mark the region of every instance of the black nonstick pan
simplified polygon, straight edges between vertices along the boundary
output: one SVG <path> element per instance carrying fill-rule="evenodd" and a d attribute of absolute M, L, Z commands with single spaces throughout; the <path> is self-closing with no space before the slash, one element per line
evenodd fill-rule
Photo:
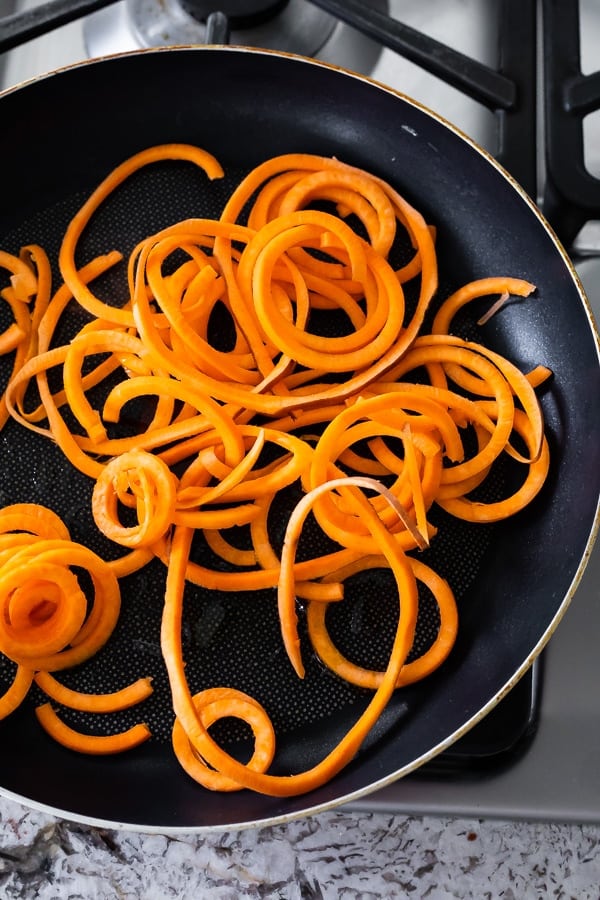
<path fill-rule="evenodd" d="M 410 772 L 446 748 L 492 708 L 528 668 L 552 634 L 577 587 L 595 535 L 600 484 L 600 373 L 597 335 L 577 277 L 563 249 L 525 192 L 485 153 L 453 127 L 405 97 L 363 78 L 310 60 L 258 50 L 205 47 L 148 51 L 82 64 L 42 78 L 0 95 L 2 198 L 0 206 L 0 248 L 16 253 L 25 243 L 41 243 L 55 259 L 65 225 L 98 182 L 123 159 L 149 145 L 170 141 L 198 143 L 219 158 L 227 176 L 211 186 L 186 164 L 160 163 L 125 185 L 92 224 L 82 246 L 82 254 L 131 249 L 140 238 L 185 216 L 215 216 L 239 176 L 267 157 L 290 151 L 336 156 L 390 181 L 436 226 L 441 298 L 469 279 L 499 274 L 526 278 L 537 285 L 536 297 L 512 304 L 480 330 L 482 340 L 526 369 L 542 363 L 555 373 L 540 393 L 552 455 L 551 474 L 542 492 L 524 513 L 496 525 L 483 527 L 446 523 L 431 560 L 455 588 L 460 614 L 459 637 L 448 661 L 429 679 L 397 693 L 356 757 L 334 780 L 307 795 L 280 800 L 246 791 L 215 795 L 190 781 L 170 751 L 171 706 L 158 640 L 165 571 L 159 561 L 123 583 L 123 614 L 113 640 L 85 671 L 64 673 L 64 680 L 85 690 L 93 683 L 111 690 L 143 674 L 153 674 L 156 689 L 144 712 L 155 738 L 129 754 L 106 758 L 80 756 L 56 745 L 41 731 L 33 713 L 35 694 L 0 725 L 0 791 L 65 817 L 98 824 L 164 831 L 232 828 L 285 820 L 362 796 Z M 230 683 L 258 697 L 270 711 L 279 739 L 274 772 L 300 772 L 320 759 L 356 718 L 368 698 L 307 658 L 309 678 L 299 682 L 282 652 L 273 596 L 223 596 L 194 589 L 184 636 L 190 676 L 205 686 Z M 89 518 L 90 481 L 67 468 L 55 446 L 10 422 L 0 436 L 0 504 L 22 501 L 44 502 L 65 517 L 73 536 L 103 552 L 107 551 Z M 394 604 L 387 583 L 365 584 L 337 628 L 348 653 L 364 653 L 366 665 L 385 665 L 385 646 L 366 647 L 362 626 Z"/>

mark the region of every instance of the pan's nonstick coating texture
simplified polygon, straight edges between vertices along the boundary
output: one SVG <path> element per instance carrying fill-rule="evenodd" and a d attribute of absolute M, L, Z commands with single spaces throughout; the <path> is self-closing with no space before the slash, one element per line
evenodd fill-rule
<path fill-rule="evenodd" d="M 598 494 L 599 376 L 597 347 L 584 303 L 564 256 L 525 198 L 483 154 L 420 108 L 362 79 L 308 61 L 256 51 L 204 48 L 146 52 L 76 67 L 0 97 L 0 110 L 5 136 L 0 151 L 4 180 L 0 219 L 0 245 L 14 252 L 24 243 L 39 242 L 54 256 L 66 223 L 94 186 L 127 155 L 157 142 L 191 141 L 216 154 L 226 170 L 226 179 L 210 184 L 187 164 L 162 164 L 133 178 L 94 222 L 82 245 L 82 259 L 116 246 L 127 253 L 137 240 L 164 225 L 188 216 L 214 216 L 243 172 L 275 153 L 303 151 L 337 156 L 389 180 L 437 226 L 442 296 L 471 278 L 504 274 L 531 279 L 539 288 L 535 299 L 513 304 L 481 330 L 481 339 L 525 368 L 542 362 L 556 374 L 541 394 L 553 457 L 552 474 L 542 496 L 520 517 L 493 527 L 467 526 L 439 516 L 440 535 L 427 559 L 452 582 L 459 602 L 461 621 L 458 643 L 448 663 L 428 681 L 398 693 L 355 761 L 331 783 L 305 797 L 280 800 L 252 794 L 212 795 L 191 782 L 174 761 L 168 742 L 172 715 L 158 641 L 165 570 L 159 562 L 123 582 L 123 613 L 113 642 L 91 663 L 62 677 L 82 689 L 113 689 L 143 674 L 153 674 L 156 692 L 143 710 L 156 739 L 128 755 L 108 760 L 75 756 L 57 746 L 39 730 L 29 702 L 1 725 L 1 788 L 74 817 L 168 830 L 226 827 L 281 818 L 333 803 L 418 764 L 486 707 L 530 661 L 565 606 L 593 528 Z M 283 656 L 272 595 L 223 596 L 190 589 L 186 604 L 185 648 L 192 688 L 230 683 L 265 702 L 280 738 L 274 771 L 291 773 L 316 763 L 353 722 L 370 696 L 332 677 L 306 650 L 307 678 L 300 683 Z M 64 516 L 74 536 L 106 555 L 117 554 L 89 523 L 90 482 L 67 467 L 55 447 L 10 423 L 1 436 L 0 504 L 24 500 L 49 504 Z M 394 593 L 388 577 L 382 571 L 348 584 L 351 602 L 337 612 L 330 626 L 341 648 L 368 666 L 383 666 L 394 626 Z M 418 634 L 425 644 L 436 627 L 435 611 L 424 594 Z M 233 747 L 245 744 L 246 733 L 227 723 L 220 736 Z M 379 643 L 368 640 L 372 620 L 383 620 L 384 636 Z M 121 271 L 105 280 L 105 292 L 122 290 Z M 114 718 L 99 725 L 73 715 L 77 727 L 116 727 Z M 282 535 L 287 513 L 283 508 L 274 519 L 274 533 Z M 139 710 L 118 717 L 118 727 L 136 720 Z M 513 476 L 509 469 L 499 473 L 498 490 Z M 312 553 L 310 528 L 302 552 Z M 200 542 L 194 552 L 205 558 Z"/>

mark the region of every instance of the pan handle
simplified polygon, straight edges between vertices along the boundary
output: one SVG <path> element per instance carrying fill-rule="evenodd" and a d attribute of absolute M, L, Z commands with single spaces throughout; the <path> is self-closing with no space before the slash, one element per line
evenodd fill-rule
<path fill-rule="evenodd" d="M 48 0 L 48 2 L 34 8 L 0 18 L 0 54 L 60 26 L 112 4 L 116 0 Z"/>

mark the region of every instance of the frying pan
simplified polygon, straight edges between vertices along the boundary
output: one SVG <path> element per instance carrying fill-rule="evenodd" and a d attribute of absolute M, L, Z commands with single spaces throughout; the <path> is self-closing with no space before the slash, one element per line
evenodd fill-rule
<path fill-rule="evenodd" d="M 208 47 L 143 51 L 73 66 L 4 93 L 0 98 L 2 191 L 0 245 L 14 253 L 26 242 L 40 242 L 54 257 L 65 225 L 94 186 L 122 159 L 151 144 L 187 140 L 209 149 L 223 163 L 227 178 L 211 185 L 184 164 L 159 164 L 124 186 L 85 234 L 83 256 L 118 247 L 125 252 L 150 231 L 189 215 L 214 215 L 241 174 L 270 155 L 301 151 L 336 156 L 391 181 L 437 228 L 441 296 L 470 279 L 499 273 L 522 277 L 537 284 L 536 298 L 512 304 L 483 328 L 480 338 L 525 369 L 541 362 L 555 373 L 541 395 L 553 460 L 549 481 L 531 506 L 515 518 L 487 528 L 444 521 L 430 561 L 449 579 L 458 597 L 460 634 L 449 660 L 426 681 L 399 691 L 353 761 L 329 783 L 307 795 L 279 800 L 245 791 L 224 795 L 207 792 L 185 776 L 171 754 L 169 698 L 157 639 L 165 570 L 158 564 L 123 582 L 123 614 L 113 641 L 83 672 L 63 673 L 65 681 L 82 689 L 113 689 L 142 674 L 154 675 L 156 690 L 145 712 L 156 738 L 131 753 L 107 759 L 80 757 L 54 744 L 40 730 L 33 714 L 35 695 L 0 725 L 0 785 L 4 794 L 68 818 L 108 826 L 173 832 L 239 827 L 283 821 L 357 798 L 417 769 L 448 746 L 485 715 L 521 677 L 549 639 L 576 590 L 596 533 L 600 482 L 600 373 L 597 336 L 579 281 L 563 249 L 527 195 L 489 156 L 453 127 L 408 98 L 356 75 L 299 57 L 258 50 Z M 273 772 L 299 772 L 318 761 L 358 716 L 368 697 L 328 674 L 306 651 L 308 677 L 300 683 L 281 651 L 272 596 L 218 596 L 195 591 L 183 630 L 189 678 L 200 686 L 230 683 L 253 694 L 268 708 L 280 738 Z M 90 483 L 66 467 L 53 445 L 9 423 L 1 437 L 0 503 L 24 500 L 47 503 L 65 517 L 74 538 L 110 554 L 89 522 Z M 369 646 L 365 629 L 375 616 L 393 630 L 393 592 L 383 580 L 363 585 L 335 627 L 341 646 L 370 666 L 385 664 L 385 646 Z M 246 736 L 224 733 L 223 742 L 243 742 Z"/>

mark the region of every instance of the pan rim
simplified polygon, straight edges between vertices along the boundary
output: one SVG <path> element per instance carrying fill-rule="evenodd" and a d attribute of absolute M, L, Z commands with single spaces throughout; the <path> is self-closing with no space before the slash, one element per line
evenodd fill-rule
<path fill-rule="evenodd" d="M 547 627 L 524 661 L 503 686 L 478 712 L 445 739 L 410 763 L 381 779 L 344 796 L 287 813 L 258 820 L 222 824 L 179 826 L 149 825 L 92 817 L 43 804 L 7 790 L 0 786 L 0 796 L 20 803 L 31 809 L 71 821 L 96 827 L 150 834 L 195 834 L 236 831 L 282 824 L 335 809 L 374 793 L 410 774 L 448 748 L 488 714 L 525 674 L 551 638 L 574 597 L 588 563 L 600 529 L 600 497 L 597 497 L 594 517 L 585 548 L 567 591 Z M 597 323 L 579 276 L 563 245 L 535 202 L 503 166 L 486 150 L 450 121 L 413 98 L 370 77 L 333 64 L 290 53 L 273 50 L 232 45 L 220 46 L 171 45 L 167 47 L 142 49 L 116 53 L 63 66 L 0 91 L 0 99 L 38 82 L 69 71 L 130 57 L 174 52 L 229 52 L 288 59 L 315 67 L 326 69 L 372 86 L 421 111 L 457 136 L 497 171 L 532 212 L 551 240 L 572 280 L 584 309 L 594 340 L 597 358 L 600 364 L 600 338 Z"/>

